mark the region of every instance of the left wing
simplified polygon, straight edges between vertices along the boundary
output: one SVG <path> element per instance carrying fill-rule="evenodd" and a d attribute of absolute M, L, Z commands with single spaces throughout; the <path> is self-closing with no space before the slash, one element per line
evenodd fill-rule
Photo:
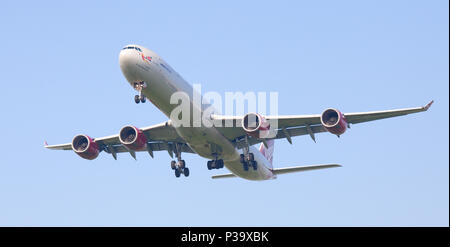
<path fill-rule="evenodd" d="M 142 128 L 141 129 L 146 137 L 147 137 L 148 143 L 147 142 L 148 149 L 142 151 L 148 151 L 152 157 L 153 155 L 152 151 L 162 151 L 164 150 L 169 152 L 169 155 L 173 156 L 173 152 L 175 151 L 175 143 L 180 144 L 179 146 L 182 152 L 194 153 L 194 152 L 176 132 L 174 128 L 167 122 L 163 123 L 159 124 Z M 93 138 L 93 140 L 98 146 L 100 151 L 104 151 L 113 155 L 116 160 L 116 153 L 129 152 L 134 158 L 135 156 L 134 151 L 131 151 L 121 144 L 118 134 L 109 136 L 97 138 Z M 72 144 L 68 143 L 55 145 L 49 145 L 45 143 L 45 147 L 49 149 L 58 150 L 72 150 Z"/>
<path fill-rule="evenodd" d="M 434 101 L 430 101 L 426 106 L 421 107 L 398 109 L 393 110 L 375 111 L 370 112 L 348 113 L 343 113 L 348 123 L 353 124 L 371 121 L 388 118 L 400 116 L 426 111 L 428 110 Z M 278 126 L 281 128 L 289 128 L 293 126 L 297 126 L 302 125 L 302 126 L 311 125 L 321 124 L 320 117 L 322 116 L 319 114 L 315 115 L 282 116 L 274 117 L 268 116 L 266 120 L 278 120 Z"/>
<path fill-rule="evenodd" d="M 321 120 L 321 114 L 316 114 L 314 115 L 297 115 L 275 116 L 265 116 L 266 121 L 278 121 L 277 134 L 273 139 L 287 138 L 290 143 L 291 141 L 291 137 L 303 135 L 310 135 L 313 140 L 315 140 L 314 133 L 328 132 L 322 125 Z M 425 106 L 420 107 L 368 112 L 350 113 L 342 113 L 348 124 L 353 124 L 406 115 L 426 111 L 429 109 L 433 102 L 432 101 Z M 220 127 L 219 130 L 225 137 L 232 141 L 240 142 L 246 134 L 241 125 L 243 116 L 232 116 L 212 115 L 211 119 L 217 123 L 221 123 L 222 126 L 226 126 L 226 121 L 232 121 L 234 127 Z M 262 142 L 263 141 L 255 138 L 250 138 L 249 143 L 251 145 Z"/>

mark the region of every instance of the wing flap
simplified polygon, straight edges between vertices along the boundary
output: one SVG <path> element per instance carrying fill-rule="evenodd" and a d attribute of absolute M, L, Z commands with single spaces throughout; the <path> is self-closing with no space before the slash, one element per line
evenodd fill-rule
<path fill-rule="evenodd" d="M 174 148 L 172 143 L 166 142 L 150 142 L 146 144 L 150 147 L 150 150 L 155 151 L 174 151 Z M 119 153 L 130 152 L 127 148 L 120 144 L 116 145 L 110 145 L 110 147 L 114 148 L 115 153 Z M 196 153 L 187 145 L 182 143 L 181 147 L 181 151 L 185 153 Z M 111 153 L 108 149 L 104 150 L 109 153 Z M 144 151 L 148 151 L 146 150 L 141 150 Z M 136 151 L 139 152 L 141 151 Z"/>

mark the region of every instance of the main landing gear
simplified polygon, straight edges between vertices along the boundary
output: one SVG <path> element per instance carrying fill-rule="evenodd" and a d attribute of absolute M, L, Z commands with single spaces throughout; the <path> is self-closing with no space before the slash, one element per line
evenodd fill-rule
<path fill-rule="evenodd" d="M 189 168 L 186 167 L 186 165 L 185 161 L 181 159 L 181 146 L 180 144 L 176 144 L 175 146 L 176 150 L 175 149 L 176 156 L 178 161 L 177 162 L 173 160 L 172 160 L 170 165 L 172 170 L 174 170 L 175 174 L 175 175 L 177 178 L 181 176 L 182 173 L 185 177 L 188 177 L 190 173 Z"/>
<path fill-rule="evenodd" d="M 146 102 L 146 98 L 145 95 L 142 94 L 142 90 L 147 87 L 147 84 L 143 81 L 139 82 L 135 82 L 134 85 L 134 89 L 136 89 L 139 93 L 139 95 L 135 95 L 134 99 L 136 104 L 141 103 L 139 102 L 144 103 Z"/>
<path fill-rule="evenodd" d="M 249 149 L 248 137 L 246 135 L 244 141 L 243 154 L 240 154 L 240 162 L 243 166 L 244 171 L 249 171 L 249 167 L 251 167 L 256 171 L 258 167 L 258 165 L 254 158 L 254 154 L 249 152 L 250 147 Z"/>
<path fill-rule="evenodd" d="M 180 160 L 177 162 L 173 160 L 172 162 L 171 160 L 171 167 L 173 171 L 174 169 L 175 175 L 178 179 L 182 173 L 185 177 L 188 177 L 190 173 L 189 168 L 186 167 L 185 162 L 184 160 Z"/>
<path fill-rule="evenodd" d="M 256 160 L 255 162 L 253 153 L 248 153 L 247 158 L 246 157 L 244 154 L 240 154 L 240 161 L 243 166 L 243 169 L 246 171 L 250 170 L 249 169 L 250 166 L 251 168 L 252 166 L 253 170 L 257 170 L 258 166 Z"/>
<path fill-rule="evenodd" d="M 222 159 L 214 159 L 216 160 L 211 160 L 207 162 L 207 166 L 208 170 L 216 169 L 220 169 L 224 167 L 224 163 Z"/>

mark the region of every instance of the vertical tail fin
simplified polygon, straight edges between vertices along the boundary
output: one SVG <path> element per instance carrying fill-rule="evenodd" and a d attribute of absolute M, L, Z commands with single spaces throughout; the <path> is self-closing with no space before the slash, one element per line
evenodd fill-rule
<path fill-rule="evenodd" d="M 267 149 L 266 147 L 263 142 L 261 144 L 259 149 L 263 156 L 269 161 L 270 167 L 268 168 L 273 169 L 272 161 L 273 161 L 274 144 L 274 140 L 272 139 L 266 141 L 267 145 Z"/>

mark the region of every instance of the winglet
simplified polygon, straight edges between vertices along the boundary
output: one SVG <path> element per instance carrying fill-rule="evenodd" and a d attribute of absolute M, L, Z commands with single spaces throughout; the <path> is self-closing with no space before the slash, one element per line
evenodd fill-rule
<path fill-rule="evenodd" d="M 433 100 L 427 104 L 424 108 L 425 111 L 427 111 L 431 106 L 434 102 L 434 100 Z"/>
<path fill-rule="evenodd" d="M 48 146 L 48 145 L 47 141 L 44 141 L 44 147 Z"/>

